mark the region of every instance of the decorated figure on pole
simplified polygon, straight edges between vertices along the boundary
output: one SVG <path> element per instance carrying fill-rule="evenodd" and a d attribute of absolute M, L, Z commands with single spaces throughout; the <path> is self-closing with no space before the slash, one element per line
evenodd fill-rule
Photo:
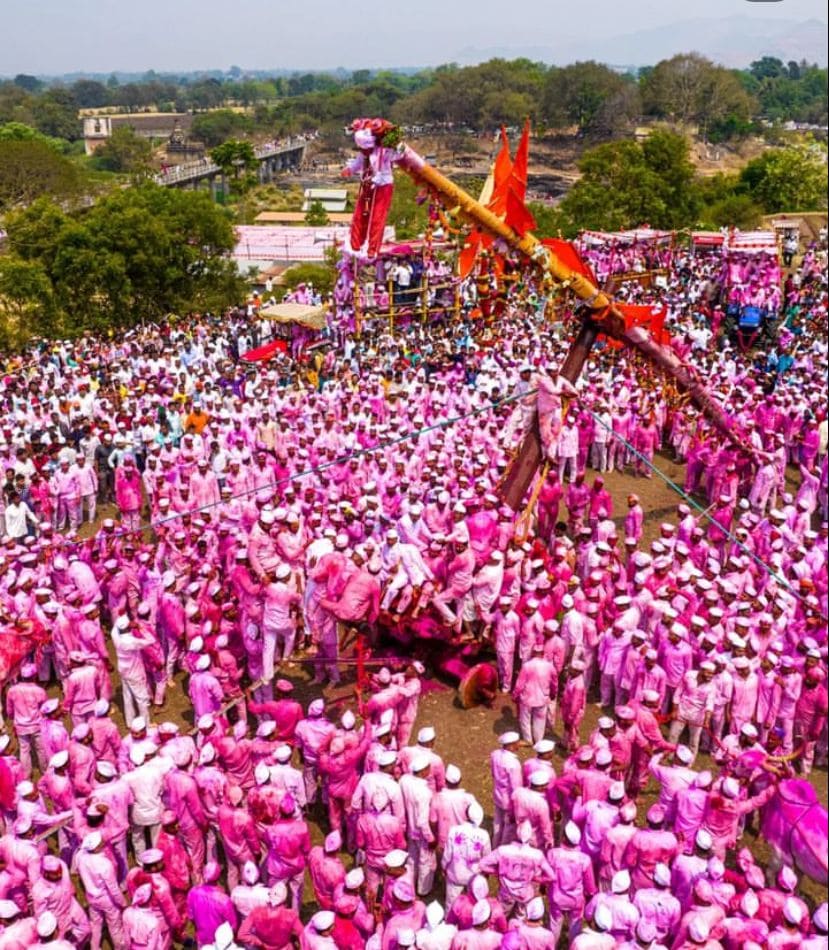
<path fill-rule="evenodd" d="M 375 259 L 379 252 L 393 194 L 393 165 L 400 157 L 395 147 L 400 139 L 397 127 L 383 119 L 364 119 L 356 119 L 352 124 L 355 145 L 359 151 L 358 155 L 347 163 L 341 173 L 343 177 L 359 176 L 360 186 L 351 224 L 350 239 L 351 250 L 356 254 L 367 244 L 365 254 L 367 259 Z"/>

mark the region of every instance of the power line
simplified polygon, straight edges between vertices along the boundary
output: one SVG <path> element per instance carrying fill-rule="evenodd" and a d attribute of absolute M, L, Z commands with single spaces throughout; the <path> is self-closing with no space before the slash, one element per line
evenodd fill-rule
<path fill-rule="evenodd" d="M 733 543 L 749 556 L 770 575 L 773 579 L 786 588 L 789 593 L 806 606 L 809 611 L 819 616 L 825 621 L 829 619 L 813 606 L 807 603 L 805 598 L 793 588 L 787 579 L 778 574 L 764 561 L 734 535 L 730 530 L 725 528 L 709 514 L 708 509 L 704 509 L 697 501 L 634 447 L 630 441 L 617 433 L 595 413 L 585 407 L 586 411 L 607 431 L 613 433 L 614 437 L 620 441 L 639 459 L 685 501 L 691 506 L 698 511 L 700 515 L 713 524 Z"/>
<path fill-rule="evenodd" d="M 418 438 L 425 434 L 450 427 L 467 419 L 491 412 L 504 405 L 509 405 L 537 394 L 538 389 L 531 389 L 524 393 L 506 396 L 489 404 L 443 420 L 372 446 L 353 450 L 346 454 L 263 485 L 233 494 L 229 500 L 234 500 L 255 495 L 265 490 L 274 490 L 279 486 L 304 479 L 356 458 L 382 451 Z M 807 602 L 805 598 L 795 590 L 787 579 L 780 575 L 736 537 L 730 530 L 724 528 L 691 496 L 637 449 L 630 441 L 617 433 L 589 408 L 582 406 L 596 422 L 620 441 L 670 488 L 708 521 L 715 524 L 726 537 L 743 551 L 810 611 L 829 623 L 829 618 Z M 119 529 L 109 537 L 119 538 L 130 536 L 137 532 L 162 526 L 226 504 L 228 499 L 224 499 L 181 512 L 176 512 L 162 518 L 141 522 L 137 529 Z M 65 539 L 64 544 L 83 545 L 87 539 Z"/>
<path fill-rule="evenodd" d="M 503 405 L 510 404 L 535 394 L 536 390 L 531 390 L 525 393 L 506 396 L 487 405 L 437 422 L 419 429 L 368 447 L 353 450 L 346 454 L 260 486 L 230 495 L 230 500 L 240 499 L 268 490 L 273 490 L 282 485 L 303 479 L 354 459 L 416 439 L 430 432 L 450 427 L 466 419 L 491 412 Z M 162 518 L 142 521 L 136 529 L 119 529 L 110 536 L 117 538 L 130 536 L 137 532 L 163 525 L 210 510 L 226 503 L 226 499 L 195 507 L 183 512 L 176 512 Z M 65 539 L 66 543 L 82 545 L 88 539 Z"/>

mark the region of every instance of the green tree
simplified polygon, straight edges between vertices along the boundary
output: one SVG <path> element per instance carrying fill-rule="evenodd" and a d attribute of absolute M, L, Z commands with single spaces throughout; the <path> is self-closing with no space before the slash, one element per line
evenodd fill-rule
<path fill-rule="evenodd" d="M 77 105 L 70 90 L 59 87 L 55 87 L 44 92 L 35 99 L 32 105 L 32 114 L 35 127 L 43 133 L 49 136 L 73 141 L 79 138 L 81 133 L 81 123 L 77 114 Z"/>
<path fill-rule="evenodd" d="M 577 229 L 566 215 L 562 213 L 560 209 L 541 202 L 529 202 L 527 206 L 536 221 L 536 227 L 533 233 L 540 238 L 544 238 L 564 236 L 571 237 L 577 233 Z"/>
<path fill-rule="evenodd" d="M 11 255 L 1 255 L 0 260 L 0 348 L 7 350 L 17 348 L 28 336 L 35 335 L 52 336 L 60 328 L 56 327 L 50 280 L 40 263 L 26 261 Z"/>
<path fill-rule="evenodd" d="M 309 226 L 320 226 L 327 225 L 330 221 L 329 216 L 322 202 L 318 200 L 314 200 L 309 206 L 305 216 L 305 223 Z"/>
<path fill-rule="evenodd" d="M 707 128 L 707 140 L 713 144 L 743 139 L 758 132 L 760 128 L 754 121 L 733 115 L 712 122 Z"/>
<path fill-rule="evenodd" d="M 522 123 L 525 117 L 536 112 L 536 103 L 533 97 L 527 93 L 518 91 L 508 91 L 500 94 L 494 91 L 486 96 L 480 105 L 479 120 L 481 125 L 486 128 L 491 128 L 503 125 L 518 125 Z"/>
<path fill-rule="evenodd" d="M 736 75 L 728 70 L 695 53 L 678 55 L 658 63 L 641 82 L 643 107 L 648 114 L 671 119 L 682 124 L 696 122 L 704 129 L 731 116 L 746 119 L 753 114 L 754 102 Z"/>
<path fill-rule="evenodd" d="M 661 218 L 661 227 L 674 228 L 682 227 L 694 221 L 699 205 L 699 194 L 696 179 L 696 171 L 690 159 L 688 141 L 682 136 L 668 131 L 656 130 L 646 139 L 642 146 L 645 164 L 659 179 L 658 193 L 666 206 L 666 213 Z"/>
<path fill-rule="evenodd" d="M 596 140 L 612 138 L 628 134 L 635 124 L 642 111 L 639 89 L 635 82 L 630 81 L 605 99 L 583 130 L 586 135 Z"/>
<path fill-rule="evenodd" d="M 238 193 L 243 193 L 255 184 L 255 171 L 259 165 L 255 153 L 254 146 L 248 141 L 231 139 L 211 149 L 210 156 L 213 162 L 218 165 L 224 175 L 231 178 L 231 188 Z"/>
<path fill-rule="evenodd" d="M 755 70 L 741 73 L 740 77 L 744 85 L 757 100 L 759 114 L 768 119 L 782 121 L 795 121 L 826 125 L 829 102 L 829 86 L 827 69 L 804 63 L 792 63 L 787 68 Z"/>
<path fill-rule="evenodd" d="M 779 58 L 769 56 L 765 56 L 751 63 L 750 68 L 750 74 L 759 80 L 780 77 L 786 75 L 786 68 L 783 63 Z"/>
<path fill-rule="evenodd" d="M 563 213 L 573 225 L 581 228 L 605 230 L 619 230 L 647 222 L 659 226 L 667 210 L 659 194 L 659 181 L 657 175 L 647 167 L 641 147 L 635 142 L 622 141 L 601 145 L 585 153 L 579 166 L 583 176 L 564 198 L 560 206 Z"/>
<path fill-rule="evenodd" d="M 0 142 L 9 141 L 19 141 L 38 142 L 48 145 L 58 152 L 65 152 L 69 145 L 65 140 L 53 138 L 45 135 L 30 126 L 20 122 L 8 122 L 0 126 Z"/>
<path fill-rule="evenodd" d="M 221 105 L 225 99 L 225 93 L 221 84 L 216 78 L 209 78 L 192 84 L 186 91 L 187 99 L 195 109 L 205 109 L 214 108 Z"/>
<path fill-rule="evenodd" d="M 0 82 L 0 123 L 18 122 L 33 126 L 34 122 L 32 108 L 36 98 L 11 82 Z"/>
<path fill-rule="evenodd" d="M 602 144 L 585 152 L 579 166 L 582 176 L 560 204 L 564 229 L 569 233 L 578 228 L 617 230 L 648 224 L 657 228 L 681 228 L 694 223 L 699 204 L 698 186 L 688 156 L 688 145 L 683 137 L 670 132 L 657 132 L 643 145 L 627 140 Z"/>
<path fill-rule="evenodd" d="M 41 267 L 49 281 L 47 297 L 53 300 L 58 319 L 65 332 L 132 326 L 144 320 L 158 320 L 170 312 L 211 309 L 218 310 L 239 300 L 244 286 L 227 254 L 235 244 L 231 218 L 204 193 L 165 189 L 146 182 L 138 186 L 113 192 L 82 214 L 68 214 L 44 199 L 8 217 L 9 258 Z"/>
<path fill-rule="evenodd" d="M 476 66 L 461 68 L 451 64 L 437 68 L 431 76 L 431 81 L 420 90 L 396 103 L 392 118 L 405 122 L 450 122 L 478 129 L 491 128 L 503 121 L 519 124 L 528 112 L 532 118 L 537 114 L 547 70 L 544 66 L 526 59 L 512 60 L 494 59 Z M 499 97 L 509 97 L 509 116 L 498 102 Z"/>
<path fill-rule="evenodd" d="M 227 140 L 252 131 L 252 123 L 249 117 L 229 109 L 221 109 L 196 115 L 193 120 L 192 127 L 193 137 L 203 142 L 209 147 L 217 146 Z"/>
<path fill-rule="evenodd" d="M 699 220 L 700 227 L 709 228 L 734 227 L 743 230 L 750 230 L 756 228 L 760 225 L 763 213 L 763 208 L 754 202 L 750 196 L 746 194 L 731 193 L 703 207 L 700 213 Z"/>
<path fill-rule="evenodd" d="M 131 127 L 119 124 L 112 130 L 112 134 L 95 150 L 94 163 L 98 168 L 108 171 L 136 174 L 145 174 L 150 172 L 153 152 L 151 143 L 146 139 L 139 137 Z"/>
<path fill-rule="evenodd" d="M 808 211 L 825 209 L 827 205 L 826 172 L 826 151 L 814 145 L 797 145 L 789 147 L 769 150 L 747 164 L 740 173 L 740 188 L 768 213 L 799 210 Z"/>
<path fill-rule="evenodd" d="M 79 108 L 99 108 L 108 104 L 110 100 L 109 89 L 102 83 L 94 80 L 82 79 L 75 82 L 72 86 L 72 94 Z"/>
<path fill-rule="evenodd" d="M 606 103 L 611 100 L 624 103 L 622 92 L 628 87 L 636 88 L 630 79 L 602 64 L 592 61 L 588 61 L 550 70 L 545 80 L 543 98 L 543 115 L 548 123 L 555 126 L 575 125 L 583 132 L 593 131 L 597 124 L 606 125 L 609 116 L 604 109 Z M 635 114 L 638 104 L 636 95 L 627 105 L 620 118 L 629 119 Z"/>
<path fill-rule="evenodd" d="M 37 92 L 43 88 L 43 82 L 34 76 L 23 74 L 17 74 L 13 81 L 15 85 L 24 90 L 31 93 Z"/>
<path fill-rule="evenodd" d="M 68 159 L 61 155 L 51 143 L 36 139 L 25 140 L 17 139 L 0 140 L 0 212 L 6 212 L 13 208 L 27 204 L 45 194 L 62 200 L 77 195 L 81 188 L 82 178 L 79 169 Z"/>
<path fill-rule="evenodd" d="M 7 244 L 11 252 L 24 260 L 36 262 L 42 260 L 47 261 L 55 256 L 59 237 L 68 220 L 68 213 L 50 197 L 41 196 L 26 207 L 9 217 L 8 221 L 11 225 L 8 232 Z"/>
<path fill-rule="evenodd" d="M 314 288 L 324 295 L 332 293 L 336 272 L 333 262 L 328 261 L 324 263 L 307 263 L 295 265 L 287 270 L 283 276 L 282 286 L 285 293 L 292 290 L 300 284 L 313 284 Z"/>
<path fill-rule="evenodd" d="M 428 224 L 428 207 L 426 203 L 417 203 L 418 187 L 408 176 L 398 173 L 395 177 L 395 185 L 388 217 L 386 223 L 395 227 L 396 239 L 401 240 L 414 238 L 425 231 Z"/>

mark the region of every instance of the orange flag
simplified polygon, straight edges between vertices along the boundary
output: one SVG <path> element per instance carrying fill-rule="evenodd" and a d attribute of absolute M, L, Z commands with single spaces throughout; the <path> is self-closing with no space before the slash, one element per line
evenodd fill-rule
<path fill-rule="evenodd" d="M 501 126 L 501 146 L 493 165 L 492 175 L 493 183 L 491 196 L 486 204 L 488 208 L 497 214 L 501 215 L 505 213 L 506 193 L 513 168 L 513 163 L 510 155 L 509 144 L 505 128 Z"/>
<path fill-rule="evenodd" d="M 462 279 L 468 277 L 474 267 L 477 257 L 481 250 L 490 248 L 494 241 L 492 236 L 475 229 L 468 236 L 466 242 L 459 255 L 459 275 Z"/>
<path fill-rule="evenodd" d="M 572 270 L 583 275 L 595 285 L 598 286 L 598 281 L 589 264 L 584 260 L 571 242 L 556 238 L 542 240 L 544 246 L 550 248 L 561 261 Z"/>
<path fill-rule="evenodd" d="M 488 209 L 501 216 L 506 213 L 506 190 L 512 169 L 512 162 L 506 130 L 502 125 L 500 133 L 501 145 L 479 199 Z M 493 239 L 475 227 L 469 234 L 459 257 L 459 276 L 465 279 L 471 272 L 481 249 L 491 246 Z"/>
<path fill-rule="evenodd" d="M 664 307 L 645 305 L 617 304 L 624 316 L 626 328 L 630 329 L 637 326 L 642 326 L 648 330 L 653 340 L 662 345 L 669 345 L 671 336 L 663 329 L 667 313 Z"/>
<path fill-rule="evenodd" d="M 467 278 L 472 271 L 476 260 L 480 245 L 480 236 L 478 232 L 473 231 L 469 236 L 465 245 L 460 252 L 458 260 L 458 267 L 459 277 L 463 279 Z"/>
<path fill-rule="evenodd" d="M 514 189 L 510 188 L 507 193 L 505 222 L 518 234 L 521 235 L 536 228 L 536 222 L 533 215 L 526 206 L 523 200 L 518 197 Z"/>
<path fill-rule="evenodd" d="M 528 166 L 530 123 L 528 118 L 525 123 L 512 166 L 510 177 L 510 187 L 514 190 L 517 197 L 523 202 L 526 195 Z"/>
<path fill-rule="evenodd" d="M 530 126 L 530 120 L 526 119 L 518 146 L 507 185 L 507 198 L 505 203 L 506 223 L 518 233 L 522 234 L 536 227 L 535 219 L 526 207 L 525 202 L 527 186 Z"/>

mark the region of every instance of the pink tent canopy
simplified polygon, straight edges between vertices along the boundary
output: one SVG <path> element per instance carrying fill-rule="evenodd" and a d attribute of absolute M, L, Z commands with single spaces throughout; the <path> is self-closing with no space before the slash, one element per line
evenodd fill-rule
<path fill-rule="evenodd" d="M 663 244 L 671 242 L 675 232 L 658 230 L 645 227 L 635 229 L 616 232 L 590 231 L 583 231 L 580 236 L 582 243 L 594 245 L 617 244 L 652 243 Z"/>
<path fill-rule="evenodd" d="M 242 225 L 235 228 L 237 244 L 232 256 L 239 260 L 270 261 L 274 260 L 295 262 L 318 261 L 324 260 L 325 251 L 333 246 L 342 247 L 349 244 L 349 229 L 348 225 L 334 226 L 330 225 L 315 227 Z M 386 226 L 384 233 L 384 241 L 393 242 L 395 237 L 394 226 Z"/>
<path fill-rule="evenodd" d="M 238 226 L 236 230 L 237 244 L 232 256 L 238 259 L 248 260 L 323 261 L 325 250 L 335 245 L 343 246 L 348 240 L 348 227 L 342 226 L 300 227 L 286 226 Z"/>
<path fill-rule="evenodd" d="M 694 246 L 709 247 L 719 247 L 723 245 L 725 241 L 725 237 L 722 232 L 716 231 L 693 231 L 691 234 L 691 239 Z"/>
<path fill-rule="evenodd" d="M 763 253 L 774 255 L 778 253 L 778 245 L 776 233 L 769 231 L 753 231 L 745 232 L 735 231 L 728 235 L 726 243 L 726 248 L 729 253 L 754 254 Z"/>

